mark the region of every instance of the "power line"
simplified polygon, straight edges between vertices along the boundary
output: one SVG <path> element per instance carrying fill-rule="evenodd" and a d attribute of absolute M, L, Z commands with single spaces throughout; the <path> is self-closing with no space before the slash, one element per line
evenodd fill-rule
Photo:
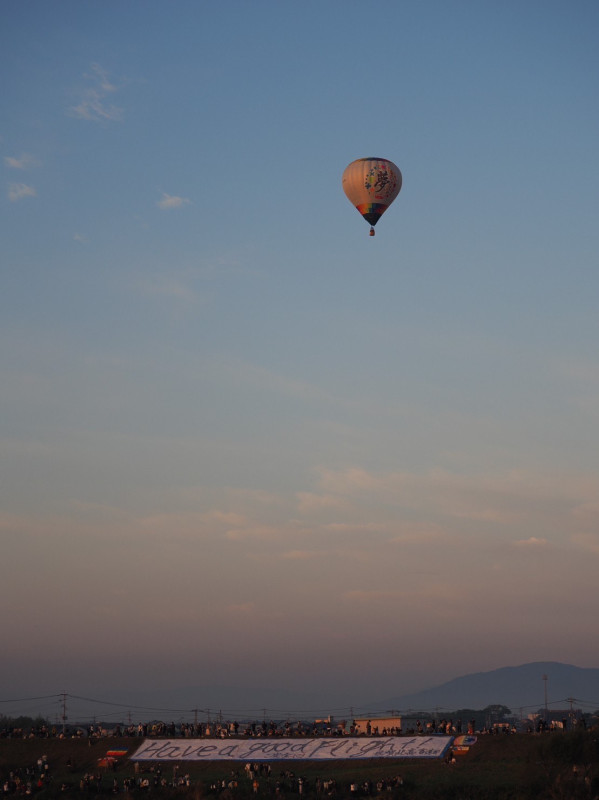
<path fill-rule="evenodd" d="M 130 704 L 107 701 L 84 697 L 73 695 L 68 695 L 70 698 L 87 702 L 120 707 L 123 708 L 150 711 L 160 711 L 174 713 L 192 713 L 195 709 L 179 709 L 145 706 L 141 706 Z M 201 709 L 197 709 L 199 711 L 204 711 Z"/>
<path fill-rule="evenodd" d="M 58 694 L 24 697 L 13 699 L 0 699 L 0 704 L 11 705 L 49 701 L 52 706 L 59 706 L 61 721 L 66 726 L 67 712 L 67 701 L 69 701 L 72 716 L 81 719 L 87 715 L 77 707 L 78 703 L 87 703 L 131 711 L 188 716 L 196 721 L 199 714 L 211 715 L 209 710 L 195 706 L 188 708 L 168 708 L 119 702 L 63 693 Z M 386 713 L 365 707 L 343 707 L 308 709 L 251 708 L 222 709 L 219 716 L 231 718 L 257 719 L 261 717 L 283 717 L 300 718 L 308 716 L 320 716 L 327 715 L 341 718 L 367 715 L 374 716 Z M 545 707 L 554 707 L 574 703 L 588 708 L 599 709 L 599 701 L 583 700 L 569 697 L 564 699 L 548 702 Z M 434 709 L 425 708 L 396 710 L 400 715 L 409 716 L 420 714 L 433 713 L 438 710 L 448 713 L 459 711 L 459 708 L 440 708 Z M 530 709 L 538 710 L 544 706 L 542 702 L 519 707 L 523 711 Z M 104 712 L 106 717 L 114 717 L 118 715 L 118 711 Z"/>
<path fill-rule="evenodd" d="M 62 697 L 62 694 L 57 694 L 53 695 L 40 696 L 36 697 L 20 698 L 11 700 L 0 700 L 0 703 L 9 703 L 26 702 L 34 700 L 57 699 Z"/>

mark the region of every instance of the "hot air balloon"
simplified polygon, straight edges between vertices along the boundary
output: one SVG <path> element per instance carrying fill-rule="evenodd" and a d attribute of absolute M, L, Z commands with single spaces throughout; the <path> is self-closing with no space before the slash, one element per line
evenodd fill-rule
<path fill-rule="evenodd" d="M 350 201 L 371 226 L 370 231 L 370 237 L 375 235 L 374 227 L 382 215 L 398 195 L 402 185 L 402 174 L 398 167 L 392 162 L 382 158 L 371 157 L 358 159 L 349 164 L 343 173 L 342 182 L 344 192 Z"/>

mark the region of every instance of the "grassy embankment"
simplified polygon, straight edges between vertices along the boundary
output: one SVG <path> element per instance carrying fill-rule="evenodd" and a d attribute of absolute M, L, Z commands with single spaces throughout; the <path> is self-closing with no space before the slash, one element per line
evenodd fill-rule
<path fill-rule="evenodd" d="M 542 800 L 593 800 L 599 796 L 599 751 L 597 731 L 566 734 L 480 736 L 468 753 L 457 757 L 457 764 L 450 765 L 441 760 L 398 760 L 295 762 L 272 762 L 270 781 L 260 777 L 259 796 L 275 796 L 275 782 L 281 780 L 280 796 L 288 798 L 300 796 L 291 787 L 292 781 L 281 776 L 286 770 L 305 777 L 307 782 L 303 798 L 316 797 L 315 779 L 337 781 L 336 798 L 350 797 L 349 785 L 354 781 L 362 785 L 368 778 L 375 785 L 371 795 L 414 800 Z M 84 795 L 88 798 L 111 793 L 114 777 L 122 790 L 124 777 L 151 776 L 149 762 L 140 763 L 136 772 L 135 764 L 129 758 L 141 744 L 141 739 L 111 738 L 98 740 L 52 739 L 0 739 L 0 775 L 3 784 L 10 770 L 36 767 L 38 757 L 47 756 L 50 779 L 47 787 L 35 792 L 38 799 Z M 150 794 L 154 797 L 220 797 L 224 799 L 251 796 L 251 785 L 245 776 L 242 762 L 184 762 L 178 766 L 178 775 L 189 773 L 192 788 L 162 789 L 151 787 Z M 109 749 L 127 749 L 127 754 L 115 768 L 98 768 L 98 761 Z M 393 778 L 400 775 L 404 783 L 391 791 L 376 793 L 377 780 Z M 81 793 L 80 781 L 85 773 L 103 774 L 99 791 L 95 783 Z M 237 772 L 238 789 L 216 792 L 209 787 L 217 781 L 230 781 Z M 161 764 L 163 776 L 172 782 L 175 764 Z M 64 783 L 69 788 L 60 791 Z"/>

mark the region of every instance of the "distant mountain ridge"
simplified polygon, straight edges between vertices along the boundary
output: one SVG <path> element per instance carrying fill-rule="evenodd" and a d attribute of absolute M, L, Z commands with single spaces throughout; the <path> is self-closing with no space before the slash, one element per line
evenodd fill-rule
<path fill-rule="evenodd" d="M 462 708 L 481 709 L 494 704 L 506 705 L 515 713 L 520 709 L 528 712 L 544 707 L 546 687 L 548 708 L 568 707 L 568 698 L 594 706 L 584 709 L 589 711 L 599 709 L 599 668 L 582 668 L 557 662 L 534 662 L 517 666 L 501 668 L 487 672 L 476 673 L 459 677 L 434 688 L 371 703 L 368 707 L 375 711 L 389 711 L 393 709 L 404 711 L 411 709 L 420 711 L 440 709 L 454 710 Z"/>
<path fill-rule="evenodd" d="M 261 718 L 265 714 L 274 718 L 291 715 L 295 717 L 327 714 L 346 715 L 351 705 L 356 715 L 384 713 L 394 710 L 404 713 L 408 711 L 453 711 L 467 708 L 478 710 L 497 704 L 509 707 L 514 714 L 527 714 L 544 707 L 546 687 L 548 707 L 555 710 L 569 707 L 568 697 L 584 704 L 584 711 L 599 710 L 599 668 L 583 668 L 556 662 L 535 662 L 461 676 L 435 687 L 410 694 L 395 695 L 387 699 L 364 702 L 353 692 L 350 699 L 332 695 L 324 689 L 317 693 L 301 689 L 266 687 L 213 686 L 173 687 L 169 690 L 161 690 L 128 692 L 123 702 L 153 710 L 148 718 L 160 718 L 184 709 L 212 710 L 212 714 L 222 714 L 226 718 Z"/>

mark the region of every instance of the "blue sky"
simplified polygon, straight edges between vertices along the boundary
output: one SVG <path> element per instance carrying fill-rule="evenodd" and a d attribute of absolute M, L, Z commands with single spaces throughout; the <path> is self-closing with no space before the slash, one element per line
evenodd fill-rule
<path fill-rule="evenodd" d="M 15 644 L 0 670 L 7 695 L 59 691 L 96 693 L 219 683 L 310 691 L 324 702 L 353 702 L 417 690 L 468 672 L 544 659 L 597 667 L 599 532 L 599 447 L 598 272 L 599 10 L 595 2 L 381 2 L 374 11 L 357 2 L 39 2 L 3 4 L 0 32 L 1 266 L 0 366 L 1 536 L 0 595 L 5 608 L 0 637 Z M 351 160 L 370 155 L 390 158 L 403 170 L 403 191 L 378 225 L 375 239 L 343 194 L 340 175 Z"/>

